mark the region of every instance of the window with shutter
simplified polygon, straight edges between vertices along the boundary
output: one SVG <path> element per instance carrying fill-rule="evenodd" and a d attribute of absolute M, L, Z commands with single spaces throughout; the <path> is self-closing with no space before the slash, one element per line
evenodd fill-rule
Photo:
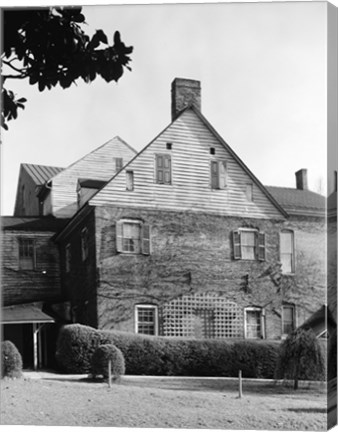
<path fill-rule="evenodd" d="M 224 189 L 227 185 L 227 165 L 225 161 L 211 161 L 210 166 L 211 184 L 211 188 L 214 189 Z"/>
<path fill-rule="evenodd" d="M 155 166 L 156 170 L 156 182 L 160 184 L 171 184 L 171 156 L 169 155 L 156 155 L 156 162 Z"/>
<path fill-rule="evenodd" d="M 219 169 L 218 162 L 216 161 L 211 161 L 211 188 L 214 189 L 218 189 L 219 187 Z"/>
<path fill-rule="evenodd" d="M 117 252 L 122 253 L 140 254 L 149 255 L 151 251 L 150 230 L 150 226 L 140 221 L 124 219 L 117 222 L 116 225 L 116 248 Z"/>
<path fill-rule="evenodd" d="M 265 261 L 265 234 L 254 229 L 241 228 L 241 229 L 232 232 L 233 250 L 233 255 L 234 259 L 252 260 L 256 260 Z"/>

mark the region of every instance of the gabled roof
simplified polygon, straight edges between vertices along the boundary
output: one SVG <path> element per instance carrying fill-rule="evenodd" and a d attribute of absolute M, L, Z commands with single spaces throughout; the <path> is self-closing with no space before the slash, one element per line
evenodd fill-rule
<path fill-rule="evenodd" d="M 65 168 L 50 166 L 23 163 L 20 167 L 24 168 L 36 184 L 38 186 L 43 184 L 58 173 L 64 169 Z"/>
<path fill-rule="evenodd" d="M 325 216 L 326 198 L 319 194 L 309 190 L 302 190 L 284 187 L 266 186 L 266 188 L 270 193 L 290 215 L 298 215 L 321 216 Z"/>
<path fill-rule="evenodd" d="M 97 152 L 101 149 L 108 145 L 113 143 L 114 144 L 119 142 L 128 147 L 136 156 L 137 152 L 131 145 L 130 145 L 118 136 L 115 136 L 115 137 L 98 147 L 93 150 L 82 157 L 65 168 L 65 170 L 70 169 L 81 161 L 86 159 L 89 156 Z M 55 177 L 60 171 L 56 173 L 55 174 L 55 175 L 49 178 L 48 181 L 53 181 L 53 177 Z"/>
<path fill-rule="evenodd" d="M 161 132 L 147 145 L 138 153 L 125 165 L 121 171 L 113 175 L 110 180 L 108 180 L 106 185 L 112 181 L 120 172 L 124 170 L 140 155 L 155 141 L 161 135 L 180 117 L 188 110 L 192 110 L 198 117 L 215 138 L 220 142 L 252 180 L 261 191 L 266 195 L 268 199 L 280 212 L 284 217 L 288 217 L 288 214 L 284 208 L 276 200 L 259 180 L 254 175 L 245 164 L 217 132 L 213 127 L 202 114 L 194 105 L 189 105 L 181 111 L 169 125 Z M 103 188 L 101 188 L 90 198 L 93 199 Z"/>
<path fill-rule="evenodd" d="M 56 232 L 60 230 L 65 226 L 69 219 L 57 218 L 52 216 L 34 217 L 26 217 L 6 216 L 2 216 L 0 223 L 2 230 L 21 231 L 45 231 Z"/>

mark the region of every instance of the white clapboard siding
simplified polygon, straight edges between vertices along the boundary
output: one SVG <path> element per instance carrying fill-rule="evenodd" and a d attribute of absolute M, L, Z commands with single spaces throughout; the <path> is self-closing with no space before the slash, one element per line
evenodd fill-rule
<path fill-rule="evenodd" d="M 280 211 L 253 181 L 247 173 L 193 110 L 187 110 L 134 159 L 131 163 L 89 201 L 93 206 L 116 205 L 169 210 L 190 210 L 208 212 L 223 215 L 245 216 L 255 218 L 284 218 Z M 155 184 L 155 154 L 170 154 L 172 166 L 172 185 Z M 219 190 L 211 190 L 210 160 L 221 160 L 227 162 L 227 185 L 225 189 Z M 134 172 L 134 191 L 126 191 L 126 179 L 125 170 L 130 170 Z M 253 184 L 253 202 L 249 202 L 246 197 L 246 184 Z M 166 143 L 172 143 L 172 150 L 166 150 Z M 215 155 L 210 155 L 210 147 L 215 147 Z"/>
<path fill-rule="evenodd" d="M 62 217 L 70 217 L 78 210 L 77 201 L 77 183 L 79 178 L 84 178 L 108 181 L 116 173 L 115 168 L 115 158 L 123 158 L 123 164 L 129 162 L 137 152 L 124 142 L 119 137 L 115 137 L 102 146 L 90 153 L 61 172 L 52 178 L 52 211 L 55 216 Z"/>

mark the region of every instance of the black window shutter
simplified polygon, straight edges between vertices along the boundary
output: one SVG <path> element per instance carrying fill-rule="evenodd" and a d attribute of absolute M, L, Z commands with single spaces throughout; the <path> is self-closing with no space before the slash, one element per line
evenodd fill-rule
<path fill-rule="evenodd" d="M 146 224 L 145 223 L 142 227 L 142 253 L 145 255 L 149 255 L 150 253 L 150 226 Z"/>
<path fill-rule="evenodd" d="M 238 231 L 233 231 L 232 235 L 233 243 L 233 255 L 234 259 L 241 259 L 241 249 L 240 232 Z"/>
<path fill-rule="evenodd" d="M 257 250 L 258 260 L 263 261 L 265 261 L 265 234 L 260 232 L 257 235 L 257 240 L 258 246 Z"/>

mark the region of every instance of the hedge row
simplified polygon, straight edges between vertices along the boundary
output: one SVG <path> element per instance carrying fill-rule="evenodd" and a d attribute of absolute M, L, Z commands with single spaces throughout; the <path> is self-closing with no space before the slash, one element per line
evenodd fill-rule
<path fill-rule="evenodd" d="M 99 345 L 106 344 L 112 344 L 120 349 L 125 359 L 126 374 L 135 375 L 150 375 L 201 376 L 223 376 L 232 377 L 237 376 L 240 369 L 244 377 L 255 378 L 273 378 L 278 354 L 279 343 L 268 341 L 243 341 L 179 339 L 137 335 L 123 332 L 98 330 L 78 324 L 66 325 L 61 329 L 57 343 L 56 358 L 61 368 L 68 373 L 90 373 L 92 356 Z"/>

